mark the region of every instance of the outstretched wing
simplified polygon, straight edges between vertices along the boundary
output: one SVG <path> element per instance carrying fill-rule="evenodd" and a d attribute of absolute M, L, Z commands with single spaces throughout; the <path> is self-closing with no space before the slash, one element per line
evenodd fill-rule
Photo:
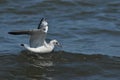
<path fill-rule="evenodd" d="M 8 32 L 9 34 L 16 35 L 24 35 L 25 34 L 30 35 L 30 41 L 29 39 L 30 47 L 38 47 L 43 45 L 45 40 L 48 29 L 48 25 L 47 21 L 43 18 L 43 20 L 42 18 L 38 27 L 38 29 L 30 30 L 22 31 L 18 31 Z"/>
<path fill-rule="evenodd" d="M 30 47 L 38 47 L 43 45 L 46 37 L 46 33 L 47 34 L 44 30 L 45 29 L 35 29 L 33 30 L 19 31 L 15 31 L 9 32 L 7 33 L 14 35 L 26 35 L 24 34 L 30 35 L 30 40 L 29 41 Z"/>

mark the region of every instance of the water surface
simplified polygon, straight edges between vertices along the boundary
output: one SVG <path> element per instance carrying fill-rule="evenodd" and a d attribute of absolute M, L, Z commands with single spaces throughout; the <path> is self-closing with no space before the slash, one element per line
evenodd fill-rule
<path fill-rule="evenodd" d="M 0 0 L 0 45 L 0 80 L 57 80 L 119 80 L 120 78 L 120 36 L 120 1 L 118 0 L 75 0 L 77 1 L 69 0 L 30 0 L 32 1 L 24 0 L 17 1 L 15 0 Z M 28 43 L 28 38 L 30 37 L 24 35 L 20 36 L 15 36 L 7 34 L 9 31 L 16 30 L 25 30 L 37 28 L 39 22 L 42 17 L 48 18 L 49 25 L 49 29 L 47 37 L 48 41 L 52 39 L 57 39 L 63 46 L 63 48 L 56 48 L 55 51 L 49 54 L 44 54 L 40 55 L 36 54 L 30 54 L 29 52 L 23 51 L 25 49 L 20 46 L 21 43 Z"/>

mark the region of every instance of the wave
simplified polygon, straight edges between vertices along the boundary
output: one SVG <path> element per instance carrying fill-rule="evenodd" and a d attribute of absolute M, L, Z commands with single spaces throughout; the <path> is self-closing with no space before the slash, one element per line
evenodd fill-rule
<path fill-rule="evenodd" d="M 110 79 L 113 78 L 118 79 L 119 77 L 120 58 L 120 57 L 113 57 L 105 55 L 97 54 L 90 55 L 82 54 L 73 53 L 61 51 L 55 51 L 51 53 L 41 54 L 33 54 L 27 51 L 22 51 L 17 55 L 1 55 L 0 58 L 0 65 L 2 73 L 6 73 L 5 72 L 9 73 L 7 78 L 11 78 L 10 77 L 9 75 L 13 75 L 12 77 L 12 78 L 14 77 L 21 76 L 21 75 L 27 78 L 32 78 L 32 77 L 36 78 L 36 76 L 36 75 L 40 75 L 37 78 L 41 78 L 40 76 L 43 75 L 47 75 L 43 78 L 49 78 L 47 76 L 49 75 L 50 78 L 56 79 L 56 75 L 58 80 L 64 80 L 63 77 L 71 80 L 76 78 L 81 79 L 81 77 L 83 78 L 92 79 L 98 77 L 98 74 L 99 75 L 101 79 L 106 78 Z M 16 75 L 14 76 L 13 73 L 14 74 Z M 60 76 L 62 75 L 62 77 Z"/>
<path fill-rule="evenodd" d="M 50 59 L 55 61 L 60 60 L 61 62 L 61 60 L 65 61 L 63 60 L 70 61 L 78 61 L 76 62 L 81 61 L 105 61 L 103 62 L 108 61 L 116 61 L 117 59 L 117 62 L 120 58 L 120 57 L 112 56 L 105 55 L 99 54 L 91 54 L 91 55 L 79 53 L 73 53 L 62 51 L 54 51 L 50 53 L 41 54 L 37 53 L 32 53 L 28 51 L 24 50 L 25 51 L 21 51 L 20 55 L 26 57 L 24 56 L 29 57 L 27 56 L 35 57 L 37 59 L 36 57 L 40 57 L 38 56 L 42 57 L 41 56 L 45 58 L 43 59 Z"/>

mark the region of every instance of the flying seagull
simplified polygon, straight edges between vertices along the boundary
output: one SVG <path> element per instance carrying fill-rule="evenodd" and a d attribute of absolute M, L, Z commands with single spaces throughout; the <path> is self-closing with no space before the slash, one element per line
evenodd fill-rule
<path fill-rule="evenodd" d="M 29 51 L 36 53 L 48 53 L 52 51 L 56 45 L 60 46 L 59 42 L 56 40 L 51 40 L 48 44 L 45 40 L 48 30 L 48 23 L 45 18 L 42 18 L 39 24 L 37 29 L 30 30 L 18 31 L 14 31 L 8 32 L 8 34 L 17 35 L 30 35 L 30 37 L 29 44 L 31 45 L 23 44 L 20 45 L 22 46 L 28 50 Z"/>

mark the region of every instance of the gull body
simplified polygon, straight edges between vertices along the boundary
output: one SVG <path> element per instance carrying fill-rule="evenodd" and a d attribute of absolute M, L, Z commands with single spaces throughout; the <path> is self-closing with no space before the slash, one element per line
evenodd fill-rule
<path fill-rule="evenodd" d="M 30 30 L 20 31 L 16 31 L 8 32 L 9 34 L 16 35 L 24 35 L 25 34 L 30 35 L 30 37 L 29 44 L 31 45 L 25 44 L 21 44 L 21 46 L 22 46 L 28 50 L 29 51 L 36 53 L 48 53 L 52 51 L 56 45 L 60 45 L 57 40 L 51 40 L 48 44 L 45 40 L 47 33 L 48 29 L 48 25 L 47 21 L 43 18 L 42 18 L 39 24 L 37 29 Z"/>
<path fill-rule="evenodd" d="M 21 46 L 23 46 L 28 50 L 35 53 L 48 53 L 52 51 L 54 49 L 55 45 L 59 44 L 58 43 L 57 40 L 51 40 L 49 44 L 48 45 L 45 41 L 44 44 L 44 45 L 39 47 L 33 48 L 35 47 L 30 47 L 29 45 L 25 44 L 21 44 Z"/>

